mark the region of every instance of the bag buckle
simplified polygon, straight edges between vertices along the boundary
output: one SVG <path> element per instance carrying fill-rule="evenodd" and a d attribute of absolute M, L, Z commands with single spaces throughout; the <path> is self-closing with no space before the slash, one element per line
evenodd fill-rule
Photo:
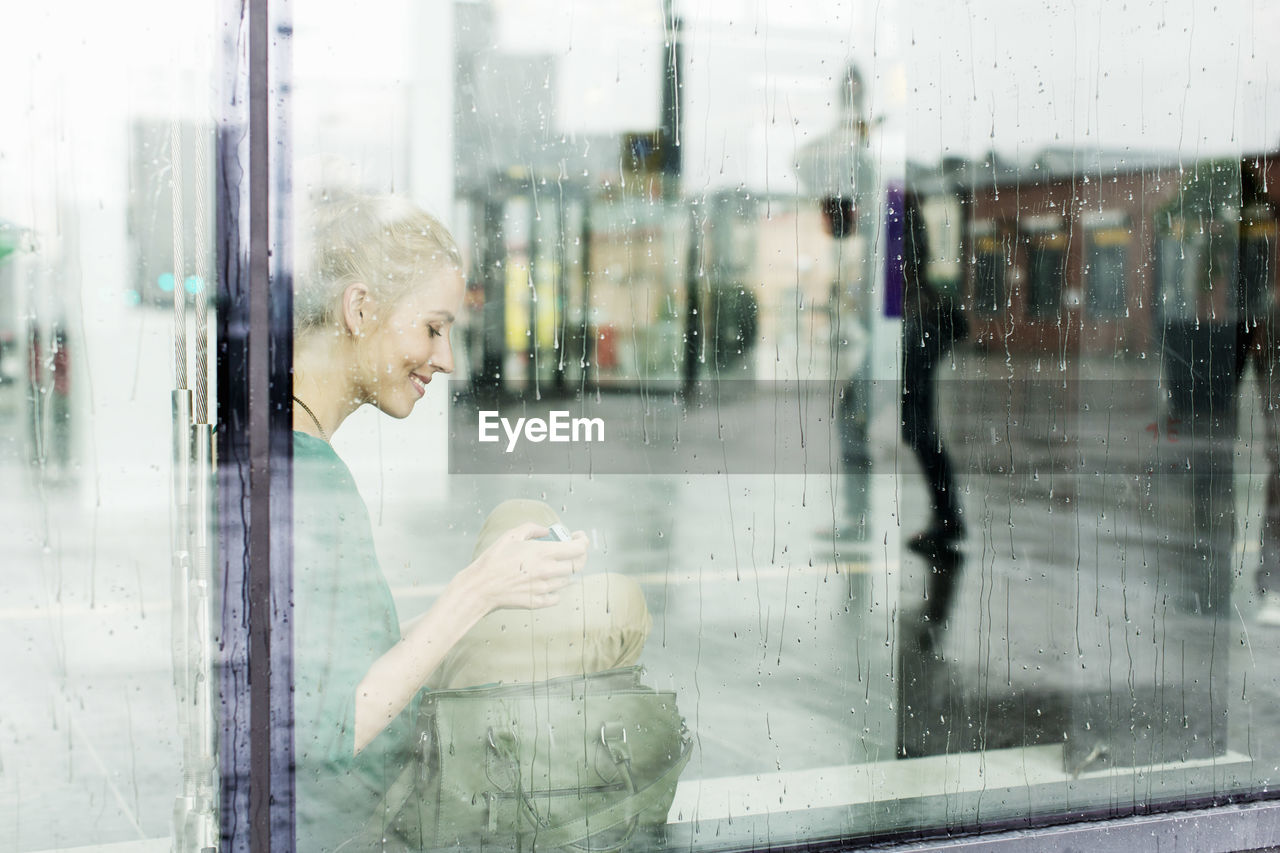
<path fill-rule="evenodd" d="M 600 737 L 602 745 L 607 749 L 614 762 L 618 764 L 629 764 L 631 760 L 631 754 L 627 741 L 626 728 L 619 722 L 606 722 L 601 727 Z"/>
<path fill-rule="evenodd" d="M 517 751 L 515 735 L 509 731 L 503 731 L 495 732 L 494 726 L 487 729 L 487 738 L 488 744 L 498 756 L 510 760 L 515 760 Z"/>

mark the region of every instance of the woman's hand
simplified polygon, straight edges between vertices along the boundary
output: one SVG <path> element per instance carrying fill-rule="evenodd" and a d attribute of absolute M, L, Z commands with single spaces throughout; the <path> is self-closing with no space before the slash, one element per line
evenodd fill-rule
<path fill-rule="evenodd" d="M 529 522 L 504 533 L 473 562 L 457 574 L 434 605 L 406 631 L 403 639 L 374 663 L 357 688 L 355 719 L 355 753 L 359 752 L 400 713 L 454 647 L 479 620 L 494 610 L 505 608 L 537 609 L 557 604 L 560 591 L 571 582 L 571 576 L 585 565 L 588 537 L 579 530 L 566 542 L 535 541 L 551 532 L 547 528 Z"/>
<path fill-rule="evenodd" d="M 504 608 L 537 609 L 555 605 L 559 600 L 559 592 L 570 583 L 572 574 L 585 567 L 587 540 L 585 532 L 575 531 L 568 542 L 538 541 L 549 534 L 548 528 L 532 523 L 526 523 L 504 533 L 455 579 L 472 595 L 485 613 Z"/>

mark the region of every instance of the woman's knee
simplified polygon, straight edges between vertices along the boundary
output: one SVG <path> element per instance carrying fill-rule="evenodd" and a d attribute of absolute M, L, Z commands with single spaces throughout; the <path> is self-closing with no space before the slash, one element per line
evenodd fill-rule
<path fill-rule="evenodd" d="M 632 578 L 622 575 L 604 573 L 585 576 L 577 586 L 583 598 L 583 612 L 610 624 L 643 631 L 647 635 L 652 621 L 640 585 Z"/>
<path fill-rule="evenodd" d="M 499 536 L 507 531 L 526 523 L 534 523 L 545 526 L 560 522 L 559 518 L 550 506 L 540 501 L 529 499 L 508 499 L 496 506 L 487 517 L 478 536 L 473 554 L 473 558 L 481 553 Z"/>
<path fill-rule="evenodd" d="M 559 520 L 554 510 L 544 502 L 531 499 L 508 499 L 497 505 L 486 518 L 485 526 L 505 524 L 507 529 L 529 521 L 540 523 L 546 521 L 555 522 Z"/>
<path fill-rule="evenodd" d="M 452 650 L 432 680 L 432 687 L 447 688 L 498 682 L 524 682 L 600 671 L 634 664 L 638 662 L 653 624 L 639 584 L 625 576 L 593 573 L 566 587 L 558 604 L 538 611 L 506 610 L 490 613 Z"/>
<path fill-rule="evenodd" d="M 571 586 L 569 608 L 577 617 L 567 621 L 578 623 L 569 630 L 585 641 L 588 671 L 605 669 L 634 664 L 638 659 L 652 628 L 652 619 L 639 584 L 630 577 L 605 573 L 585 576 L 581 582 Z"/>

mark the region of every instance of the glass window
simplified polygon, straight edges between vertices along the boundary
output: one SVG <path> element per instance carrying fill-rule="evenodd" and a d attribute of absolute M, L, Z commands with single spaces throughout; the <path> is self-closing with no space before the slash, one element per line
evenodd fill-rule
<path fill-rule="evenodd" d="M 116 8 L 67 1 L 7 9 L 0 58 L 4 120 L 0 122 L 0 533 L 5 554 L 0 607 L 0 718 L 5 720 L 0 775 L 0 850 L 210 849 L 218 845 L 217 681 L 213 431 L 217 422 L 213 329 L 217 266 L 214 262 L 214 16 L 207 6 Z"/>
<path fill-rule="evenodd" d="M 0 50 L 8 121 L 0 125 L 0 458 L 7 552 L 0 639 L 10 658 L 0 683 L 0 851 L 159 849 L 708 851 L 876 844 L 1189 809 L 1269 797 L 1280 775 L 1275 657 L 1280 648 L 1279 153 L 1270 117 L 1280 114 L 1280 14 L 1263 2 L 1199 10 L 984 0 L 927 4 L 532 0 L 368 1 L 357 15 L 333 0 L 100 11 L 60 1 L 14 12 Z"/>
<path fill-rule="evenodd" d="M 1276 685 L 1257 665 L 1268 624 L 1270 413 L 1263 293 L 1274 290 L 1255 239 L 1274 223 L 1272 143 L 1259 128 L 1200 139 L 1221 99 L 1200 82 L 1159 117 L 1140 102 L 1186 71 L 1163 56 L 1213 55 L 1196 35 L 1117 9 L 1068 48 L 1040 37 L 1066 19 L 1052 4 L 876 11 L 872 5 L 460 3 L 425 10 L 386 2 L 360 23 L 332 3 L 294 3 L 292 198 L 297 228 L 293 378 L 297 835 L 306 848 L 384 833 L 420 847 L 566 843 L 705 850 L 954 832 L 1177 807 L 1265 790 L 1278 770 L 1258 714 Z M 1109 110 L 1090 117 L 1046 108 L 1075 91 L 1085 61 Z M 1008 82 L 1032 79 L 1041 91 L 1032 106 Z M 1259 106 L 1276 97 L 1260 82 L 1239 96 Z M 1132 63 L 1122 31 L 1159 70 Z M 1267 80 L 1256 62 L 1240 78 Z"/>

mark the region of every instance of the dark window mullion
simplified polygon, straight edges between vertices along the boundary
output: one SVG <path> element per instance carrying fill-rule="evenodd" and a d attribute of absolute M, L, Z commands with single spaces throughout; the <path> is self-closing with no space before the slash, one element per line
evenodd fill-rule
<path fill-rule="evenodd" d="M 292 603 L 293 599 L 292 401 L 293 363 L 293 305 L 291 195 L 291 25 L 288 2 L 270 2 L 264 34 L 267 78 L 259 88 L 269 105 L 264 153 L 268 161 L 266 211 L 269 248 L 268 285 L 268 397 L 270 484 L 268 600 L 255 603 L 263 607 L 270 633 L 269 664 L 270 790 L 270 848 L 273 853 L 293 853 L 296 845 L 295 822 Z M 266 7 L 269 0 L 255 0 Z"/>
<path fill-rule="evenodd" d="M 216 638 L 219 672 L 220 849 L 231 851 L 294 851 L 291 600 L 292 550 L 291 441 L 292 287 L 287 248 L 288 223 L 287 48 L 289 28 L 280 11 L 263 0 L 228 2 L 223 5 L 217 164 L 218 340 L 219 619 Z"/>
<path fill-rule="evenodd" d="M 218 551 L 216 588 L 218 621 L 214 640 L 218 673 L 219 850 L 235 853 L 249 851 L 250 730 L 248 652 L 249 630 L 246 583 L 249 575 L 250 492 L 249 487 L 249 363 L 248 350 L 250 273 L 242 228 L 248 217 L 247 104 L 249 81 L 242 46 L 248 25 L 247 10 L 239 3 L 226 0 L 221 6 L 223 40 L 219 52 L 220 89 L 217 110 L 216 214 L 217 288 L 217 415 Z"/>

